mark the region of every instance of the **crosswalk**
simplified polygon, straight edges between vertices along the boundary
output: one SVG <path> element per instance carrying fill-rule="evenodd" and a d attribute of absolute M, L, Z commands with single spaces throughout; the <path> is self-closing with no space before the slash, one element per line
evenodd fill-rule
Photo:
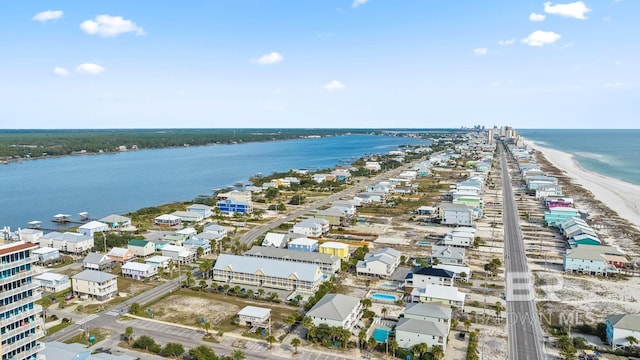
<path fill-rule="evenodd" d="M 90 321 L 99 317 L 99 315 L 95 314 L 93 314 L 77 321 L 76 322 L 77 325 L 82 325 Z"/>
<path fill-rule="evenodd" d="M 119 315 L 118 311 L 112 310 L 110 311 L 105 313 L 106 315 L 113 316 L 117 316 Z"/>

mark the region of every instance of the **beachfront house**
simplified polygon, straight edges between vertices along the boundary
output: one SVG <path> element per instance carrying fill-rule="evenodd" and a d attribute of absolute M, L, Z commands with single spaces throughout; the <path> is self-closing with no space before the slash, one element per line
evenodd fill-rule
<path fill-rule="evenodd" d="M 265 237 L 262 242 L 262 246 L 269 247 L 281 248 L 285 246 L 287 242 L 286 241 L 286 234 L 270 232 L 265 235 Z"/>
<path fill-rule="evenodd" d="M 344 208 L 336 207 L 332 207 L 330 208 L 316 211 L 314 214 L 315 217 L 324 219 L 328 221 L 331 226 L 348 226 L 349 222 L 349 216 Z"/>
<path fill-rule="evenodd" d="M 42 247 L 32 250 L 32 254 L 38 258 L 35 264 L 42 265 L 49 265 L 57 262 L 61 260 L 60 251 L 57 249 L 49 247 Z"/>
<path fill-rule="evenodd" d="M 318 240 L 310 239 L 306 237 L 299 237 L 293 239 L 287 244 L 287 248 L 291 250 L 299 251 L 312 252 L 318 252 Z"/>
<path fill-rule="evenodd" d="M 637 344 L 631 344 L 628 338 L 633 337 L 637 342 L 640 338 L 640 314 L 618 314 L 610 316 L 606 319 L 606 328 L 607 342 L 611 345 L 614 350 L 622 348 L 628 348 Z"/>
<path fill-rule="evenodd" d="M 340 327 L 351 331 L 361 318 L 363 308 L 359 298 L 340 294 L 327 294 L 321 298 L 306 314 L 313 322 L 316 327 L 321 324 L 325 324 L 331 327 Z"/>
<path fill-rule="evenodd" d="M 468 281 L 471 277 L 472 272 L 470 267 L 464 266 L 455 265 L 447 264 L 438 264 L 433 266 L 433 268 L 446 270 L 454 273 L 454 281 Z"/>
<path fill-rule="evenodd" d="M 293 225 L 291 232 L 304 235 L 310 237 L 320 237 L 327 234 L 329 232 L 330 226 L 329 221 L 321 218 L 308 218 Z"/>
<path fill-rule="evenodd" d="M 70 232 L 61 233 L 57 232 L 52 232 L 45 235 L 41 238 L 40 245 L 41 246 L 53 247 L 64 253 L 79 254 L 85 253 L 94 247 L 94 238 L 83 234 Z"/>
<path fill-rule="evenodd" d="M 465 254 L 465 248 L 461 248 L 449 246 L 433 245 L 431 253 L 431 263 L 438 262 L 443 264 L 460 265 L 464 264 Z"/>
<path fill-rule="evenodd" d="M 18 232 L 20 241 L 21 240 L 28 243 L 38 244 L 39 246 L 41 238 L 44 236 L 43 230 L 27 228 L 25 229 L 19 229 Z"/>
<path fill-rule="evenodd" d="M 401 257 L 401 253 L 395 249 L 389 248 L 378 249 L 375 253 L 370 253 L 365 255 L 364 260 L 357 261 L 356 268 L 357 275 L 371 276 L 381 278 L 386 278 L 391 276 L 399 265 Z"/>
<path fill-rule="evenodd" d="M 271 316 L 271 309 L 267 308 L 252 306 L 246 306 L 238 312 L 238 324 L 253 327 L 257 327 L 268 328 L 270 324 Z"/>
<path fill-rule="evenodd" d="M 216 223 L 212 223 L 205 225 L 203 228 L 203 232 L 209 233 L 215 236 L 213 239 L 218 240 L 223 238 L 228 235 L 226 234 L 228 233 L 226 228 Z"/>
<path fill-rule="evenodd" d="M 164 268 L 162 269 L 167 270 L 169 269 L 169 265 L 173 258 L 165 256 L 157 255 L 149 258 L 145 260 L 145 263 L 153 266 L 157 268 Z"/>
<path fill-rule="evenodd" d="M 135 258 L 133 251 L 132 251 L 127 248 L 113 247 L 107 254 L 107 256 L 115 262 L 122 264 Z"/>
<path fill-rule="evenodd" d="M 458 287 L 452 286 L 448 286 L 428 284 L 423 288 L 414 288 L 410 294 L 411 302 L 439 302 L 450 306 L 454 306 L 461 309 L 464 307 L 465 294 L 459 291 Z"/>
<path fill-rule="evenodd" d="M 142 280 L 151 278 L 157 275 L 157 267 L 147 263 L 128 262 L 122 266 L 122 276 L 131 278 L 135 280 Z"/>
<path fill-rule="evenodd" d="M 221 213 L 229 215 L 233 215 L 237 213 L 240 214 L 249 214 L 253 212 L 253 206 L 252 202 L 244 202 L 238 201 L 232 198 L 227 199 L 218 201 L 216 205 Z"/>
<path fill-rule="evenodd" d="M 83 269 L 87 269 L 100 271 L 104 271 L 111 270 L 114 265 L 114 261 L 109 257 L 105 254 L 96 253 L 91 251 L 83 260 Z"/>
<path fill-rule="evenodd" d="M 408 289 L 415 288 L 422 288 L 429 284 L 445 286 L 453 286 L 455 276 L 453 272 L 447 270 L 430 267 L 423 267 L 405 275 L 404 287 Z"/>
<path fill-rule="evenodd" d="M 436 302 L 431 303 L 411 303 L 407 304 L 403 312 L 403 317 L 426 321 L 432 321 L 435 323 L 445 325 L 448 334 L 452 317 L 452 307 Z"/>
<path fill-rule="evenodd" d="M 191 223 L 203 221 L 204 217 L 201 212 L 181 211 L 174 211 L 174 212 L 170 214 L 179 218 L 180 218 L 181 222 L 186 222 Z"/>
<path fill-rule="evenodd" d="M 469 226 L 473 225 L 474 213 L 472 209 L 463 204 L 443 203 L 439 205 L 439 213 L 441 220 L 441 224 L 446 225 Z"/>
<path fill-rule="evenodd" d="M 63 274 L 47 272 L 41 274 L 34 277 L 34 278 L 40 286 L 41 289 L 46 292 L 53 293 L 59 292 L 71 288 L 71 283 L 68 276 Z"/>
<path fill-rule="evenodd" d="M 600 275 L 605 275 L 618 272 L 618 268 L 626 266 L 629 262 L 624 253 L 616 248 L 608 246 L 588 245 L 578 245 L 576 248 L 568 250 L 564 257 L 563 265 L 566 272 L 571 272 Z"/>
<path fill-rule="evenodd" d="M 180 225 L 182 221 L 180 217 L 174 215 L 168 214 L 164 214 L 154 218 L 154 222 L 156 225 L 169 227 L 174 226 Z"/>
<path fill-rule="evenodd" d="M 210 206 L 205 205 L 201 204 L 193 204 L 189 206 L 188 205 L 187 210 L 188 212 L 197 213 L 199 213 L 202 217 L 206 219 L 212 215 L 212 207 Z"/>
<path fill-rule="evenodd" d="M 242 285 L 242 284 L 269 288 L 282 289 L 292 291 L 294 290 L 306 294 L 311 294 L 317 291 L 323 279 L 322 273 L 317 265 L 305 263 L 294 263 L 287 261 L 264 258 L 258 258 L 225 254 L 221 254 L 216 261 L 213 271 L 213 279 L 218 282 Z"/>
<path fill-rule="evenodd" d="M 318 251 L 323 254 L 327 254 L 334 255 L 339 257 L 343 260 L 348 260 L 350 256 L 349 245 L 337 242 L 326 242 L 318 245 Z"/>
<path fill-rule="evenodd" d="M 557 207 L 551 208 L 545 212 L 544 216 L 544 220 L 547 226 L 556 227 L 563 222 L 570 219 L 575 218 L 580 218 L 580 214 L 579 211 L 571 207 Z"/>
<path fill-rule="evenodd" d="M 446 341 L 448 334 L 448 330 L 443 324 L 439 324 L 429 320 L 421 320 L 410 318 L 401 318 L 395 328 L 395 338 L 399 347 L 405 349 L 410 349 L 415 345 L 423 343 L 427 344 L 429 349 L 431 349 L 437 345 L 441 346 L 444 352 L 446 349 Z"/>
<path fill-rule="evenodd" d="M 85 235 L 93 237 L 94 234 L 100 232 L 104 232 L 109 230 L 109 228 L 108 224 L 97 221 L 92 221 L 82 225 L 78 228 L 78 232 Z"/>
<path fill-rule="evenodd" d="M 113 214 L 99 219 L 100 222 L 108 224 L 111 228 L 115 229 L 127 227 L 131 226 L 131 220 L 130 218 L 115 214 Z"/>
<path fill-rule="evenodd" d="M 445 245 L 457 247 L 468 247 L 473 246 L 476 231 L 475 228 L 469 227 L 458 227 L 453 230 L 447 233 L 443 239 L 441 244 Z"/>
<path fill-rule="evenodd" d="M 183 264 L 192 262 L 195 258 L 195 254 L 190 251 L 186 248 L 181 246 L 173 245 L 165 245 L 162 250 L 162 255 L 170 258 L 177 264 Z"/>
<path fill-rule="evenodd" d="M 146 257 L 152 255 L 155 251 L 155 247 L 153 243 L 149 241 L 137 239 L 133 239 L 128 242 L 127 247 L 130 251 L 132 251 L 135 256 L 140 257 Z"/>
<path fill-rule="evenodd" d="M 89 297 L 101 301 L 107 300 L 116 296 L 118 292 L 117 281 L 117 276 L 105 272 L 93 270 L 85 270 L 73 276 L 72 277 L 72 291 L 78 296 L 82 298 Z"/>
<path fill-rule="evenodd" d="M 336 256 L 328 254 L 322 254 L 317 252 L 299 251 L 287 249 L 261 246 L 254 246 L 242 255 L 246 256 L 273 259 L 294 262 L 313 264 L 318 265 L 323 273 L 328 275 L 332 275 L 339 271 L 341 267 L 341 259 Z"/>
<path fill-rule="evenodd" d="M 201 249 L 202 255 L 206 255 L 211 254 L 212 250 L 210 242 L 206 240 L 192 238 L 184 241 L 183 246 L 191 252 L 198 255 L 198 249 Z"/>

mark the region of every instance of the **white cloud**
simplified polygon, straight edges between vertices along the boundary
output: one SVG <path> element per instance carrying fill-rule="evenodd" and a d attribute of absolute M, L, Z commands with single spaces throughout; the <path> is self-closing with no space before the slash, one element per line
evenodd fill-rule
<path fill-rule="evenodd" d="M 526 38 L 522 39 L 522 42 L 531 46 L 536 46 L 538 47 L 553 43 L 560 39 L 561 37 L 560 35 L 554 32 L 548 32 L 539 30 L 532 33 Z"/>
<path fill-rule="evenodd" d="M 475 49 L 474 50 L 474 54 L 480 56 L 482 56 L 487 55 L 488 51 L 488 49 L 486 48 L 477 48 Z"/>
<path fill-rule="evenodd" d="M 76 72 L 84 74 L 89 74 L 96 75 L 101 73 L 105 71 L 106 69 L 102 66 L 92 63 L 83 63 L 76 68 Z"/>
<path fill-rule="evenodd" d="M 354 0 L 352 4 L 353 9 L 354 8 L 357 8 L 362 5 L 366 4 L 369 0 Z"/>
<path fill-rule="evenodd" d="M 59 67 L 55 67 L 53 71 L 53 74 L 60 76 L 67 76 L 69 73 L 67 69 Z"/>
<path fill-rule="evenodd" d="M 105 37 L 115 37 L 123 33 L 132 32 L 139 36 L 145 34 L 144 30 L 140 27 L 136 25 L 133 21 L 124 19 L 119 16 L 112 16 L 104 14 L 106 15 L 99 15 L 93 20 L 86 20 L 79 25 L 81 29 L 88 34 L 93 35 L 99 35 Z"/>
<path fill-rule="evenodd" d="M 269 65 L 278 63 L 284 60 L 283 56 L 280 53 L 276 52 L 272 52 L 262 56 L 256 60 L 253 61 L 256 63 L 262 65 Z"/>
<path fill-rule="evenodd" d="M 614 83 L 609 83 L 605 84 L 605 87 L 615 89 L 619 89 L 625 87 L 625 84 L 621 82 L 612 82 Z"/>
<path fill-rule="evenodd" d="M 515 44 L 516 40 L 515 38 L 513 39 L 503 40 L 499 40 L 498 43 L 501 46 L 510 46 L 514 44 Z"/>
<path fill-rule="evenodd" d="M 614 64 L 619 67 L 622 66 L 622 62 L 620 61 L 616 61 Z"/>
<path fill-rule="evenodd" d="M 334 80 L 329 83 L 323 86 L 323 88 L 329 91 L 339 90 L 344 88 L 345 86 L 340 81 Z"/>
<path fill-rule="evenodd" d="M 583 1 L 578 1 L 572 3 L 552 5 L 551 1 L 544 4 L 544 11 L 548 14 L 552 14 L 579 19 L 583 20 L 586 19 L 585 14 L 591 11 L 586 5 Z"/>
<path fill-rule="evenodd" d="M 58 10 L 52 11 L 54 10 L 48 10 L 39 13 L 32 17 L 32 20 L 38 21 L 45 22 L 49 20 L 56 20 L 62 17 L 63 15 L 63 11 Z"/>
<path fill-rule="evenodd" d="M 541 22 L 545 20 L 546 16 L 543 14 L 531 13 L 529 16 L 529 20 L 535 22 Z"/>

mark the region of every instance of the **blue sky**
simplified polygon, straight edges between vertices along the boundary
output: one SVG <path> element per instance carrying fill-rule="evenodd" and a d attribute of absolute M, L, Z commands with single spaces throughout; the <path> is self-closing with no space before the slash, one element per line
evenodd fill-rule
<path fill-rule="evenodd" d="M 638 41 L 640 0 L 604 0 L 554 2 L 519 0 L 469 0 L 447 1 L 413 0 L 340 0 L 116 1 L 3 1 L 0 16 L 0 116 L 2 128 L 143 128 L 166 127 L 449 127 L 510 124 L 522 128 L 638 128 L 640 116 L 640 45 Z"/>

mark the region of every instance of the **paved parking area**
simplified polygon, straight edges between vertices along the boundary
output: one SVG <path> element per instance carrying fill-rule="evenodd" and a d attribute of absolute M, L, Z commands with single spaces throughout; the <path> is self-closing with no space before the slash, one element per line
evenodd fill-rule
<path fill-rule="evenodd" d="M 202 331 L 174 326 L 136 319 L 131 321 L 127 322 L 128 326 L 131 326 L 137 329 L 143 329 L 150 330 L 154 332 L 160 332 L 173 335 L 173 336 L 189 338 L 190 339 L 199 339 L 203 337 L 203 333 Z"/>

